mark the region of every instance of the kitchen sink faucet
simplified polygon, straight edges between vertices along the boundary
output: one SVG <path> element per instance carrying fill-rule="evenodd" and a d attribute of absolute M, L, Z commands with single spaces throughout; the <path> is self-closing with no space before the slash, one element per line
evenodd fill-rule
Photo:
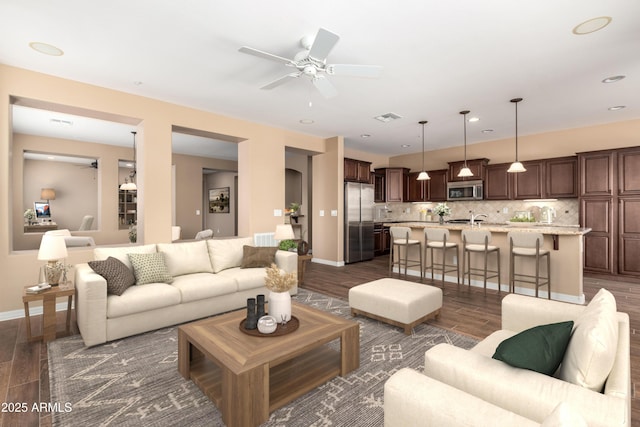
<path fill-rule="evenodd" d="M 486 214 L 480 214 L 474 215 L 473 211 L 469 211 L 470 213 L 470 224 L 473 229 L 473 225 L 474 226 L 476 220 L 480 217 L 488 218 Z"/>

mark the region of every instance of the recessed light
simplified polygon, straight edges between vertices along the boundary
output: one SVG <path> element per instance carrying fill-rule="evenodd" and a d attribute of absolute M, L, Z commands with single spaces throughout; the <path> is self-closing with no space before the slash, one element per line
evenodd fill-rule
<path fill-rule="evenodd" d="M 301 119 L 299 122 L 299 123 L 307 125 L 315 123 L 314 122 L 314 120 L 310 119 Z"/>
<path fill-rule="evenodd" d="M 626 106 L 620 105 L 618 106 L 613 106 L 608 108 L 609 111 L 616 111 L 621 110 L 625 108 L 626 108 Z"/>
<path fill-rule="evenodd" d="M 401 118 L 403 117 L 395 113 L 390 112 L 375 117 L 373 118 L 384 123 L 387 123 Z"/>
<path fill-rule="evenodd" d="M 402 144 L 401 147 L 403 148 L 407 148 L 411 146 L 410 144 Z"/>
<path fill-rule="evenodd" d="M 361 134 L 360 137 L 363 138 L 368 138 L 372 136 L 369 134 Z"/>
<path fill-rule="evenodd" d="M 52 56 L 61 56 L 65 53 L 62 50 L 55 46 L 46 43 L 38 42 L 33 42 L 29 43 L 30 47 L 40 53 Z"/>
<path fill-rule="evenodd" d="M 627 76 L 621 75 L 615 75 L 617 76 L 612 76 L 604 79 L 603 78 L 602 83 L 612 83 L 617 82 L 625 78 Z"/>
<path fill-rule="evenodd" d="M 474 122 L 478 122 L 480 119 L 477 117 L 472 117 L 468 119 L 468 122 L 472 123 Z"/>
<path fill-rule="evenodd" d="M 592 33 L 600 30 L 606 27 L 612 20 L 612 18 L 608 16 L 600 16 L 602 17 L 593 18 L 583 22 L 574 27 L 572 31 L 575 35 L 584 35 Z"/>
<path fill-rule="evenodd" d="M 484 129 L 480 132 L 485 133 L 490 133 L 495 131 L 492 129 Z"/>

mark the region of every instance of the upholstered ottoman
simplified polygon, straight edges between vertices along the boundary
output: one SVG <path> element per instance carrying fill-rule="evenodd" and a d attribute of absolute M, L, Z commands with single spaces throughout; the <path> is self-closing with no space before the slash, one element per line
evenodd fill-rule
<path fill-rule="evenodd" d="M 405 334 L 409 335 L 413 327 L 429 319 L 439 316 L 443 299 L 442 290 L 436 287 L 392 278 L 384 278 L 353 287 L 349 291 L 349 301 L 352 316 L 361 315 L 404 328 Z"/>

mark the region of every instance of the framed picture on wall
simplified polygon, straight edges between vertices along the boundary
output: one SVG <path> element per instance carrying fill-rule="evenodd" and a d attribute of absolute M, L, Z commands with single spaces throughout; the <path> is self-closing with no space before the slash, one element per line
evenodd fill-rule
<path fill-rule="evenodd" d="M 230 201 L 229 197 L 230 191 L 230 187 L 223 187 L 219 188 L 209 189 L 209 213 L 230 213 Z"/>

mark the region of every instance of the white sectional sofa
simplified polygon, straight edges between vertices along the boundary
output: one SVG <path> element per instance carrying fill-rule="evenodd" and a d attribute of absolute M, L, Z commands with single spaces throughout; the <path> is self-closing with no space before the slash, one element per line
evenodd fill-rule
<path fill-rule="evenodd" d="M 537 425 L 568 426 L 630 426 L 631 389 L 630 380 L 630 340 L 629 318 L 626 313 L 616 312 L 614 298 L 609 293 L 609 300 L 613 300 L 613 310 L 609 310 L 609 321 L 593 320 L 599 316 L 606 317 L 603 309 L 593 309 L 592 303 L 606 290 L 601 290 L 588 306 L 583 306 L 513 294 L 507 295 L 502 302 L 502 330 L 493 333 L 469 351 L 447 344 L 439 344 L 426 351 L 424 373 L 407 368 L 397 371 L 385 384 L 384 399 L 385 427 L 436 426 L 533 426 Z M 553 324 L 571 320 L 575 322 L 560 366 L 553 376 L 513 366 L 492 357 L 501 342 L 535 326 Z M 605 386 L 601 386 L 597 376 L 602 378 Z"/>
<path fill-rule="evenodd" d="M 108 293 L 107 280 L 92 269 L 89 264 L 76 265 L 75 275 L 77 323 L 85 345 L 90 346 L 148 331 L 177 324 L 244 307 L 248 298 L 270 292 L 264 287 L 265 267 L 243 268 L 243 264 L 251 265 L 246 256 L 249 250 L 269 250 L 265 248 L 252 248 L 253 238 L 232 238 L 174 243 L 116 247 L 95 247 L 94 260 L 106 260 L 110 257 L 115 258 L 136 274 L 137 283 L 128 287 L 119 295 Z M 162 253 L 169 278 L 162 283 L 141 283 L 130 260 L 129 254 L 148 254 Z M 276 265 L 284 272 L 297 274 L 297 254 L 274 249 Z M 297 294 L 297 286 L 289 292 Z"/>

